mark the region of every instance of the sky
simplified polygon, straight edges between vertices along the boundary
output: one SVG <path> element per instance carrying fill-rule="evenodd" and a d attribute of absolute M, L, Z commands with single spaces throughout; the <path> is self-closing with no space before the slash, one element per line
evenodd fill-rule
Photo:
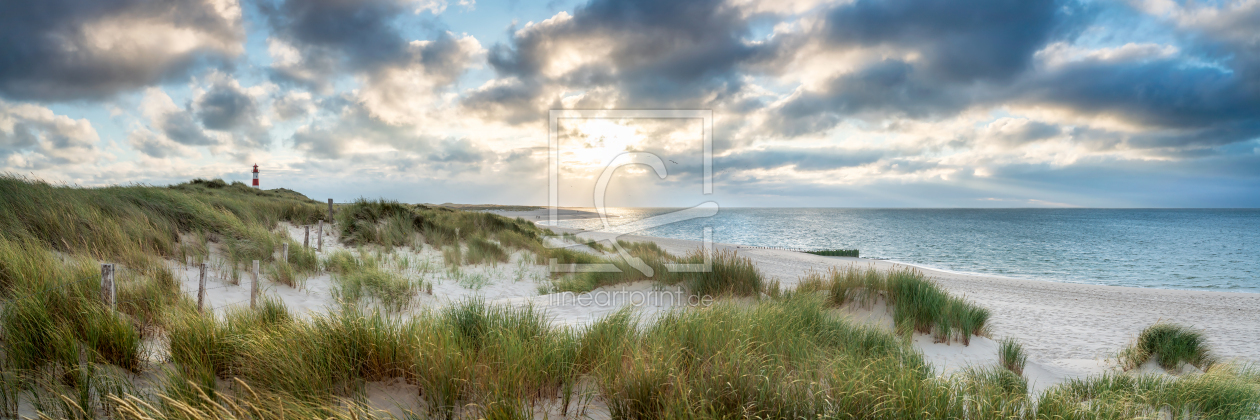
<path fill-rule="evenodd" d="M 259 164 L 263 188 L 290 188 L 322 201 L 380 197 L 415 203 L 483 203 L 544 205 L 552 192 L 563 206 L 589 206 L 601 192 L 611 206 L 680 207 L 711 201 L 727 207 L 1260 207 L 1260 0 L 1217 1 L 1129 0 L 649 0 L 507 0 L 50 0 L 0 3 L 0 173 L 78 186 L 180 183 L 196 178 L 249 182 L 252 165 Z M 550 110 L 679 110 L 712 112 L 712 120 L 621 117 L 561 119 L 551 132 Z M 624 153 L 659 158 L 661 173 L 645 165 L 608 166 Z M 712 194 L 702 192 L 705 134 L 711 135 Z M 557 171 L 557 190 L 549 192 L 549 170 Z M 604 173 L 610 173 L 606 189 L 595 188 Z M 558 161 L 549 161 L 553 133 Z"/>

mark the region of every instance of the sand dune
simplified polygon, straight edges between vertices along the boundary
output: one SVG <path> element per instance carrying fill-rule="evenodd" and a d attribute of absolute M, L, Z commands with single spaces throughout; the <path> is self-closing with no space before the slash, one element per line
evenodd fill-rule
<path fill-rule="evenodd" d="M 927 335 L 912 340 L 938 372 L 946 375 L 969 366 L 997 363 L 997 338 L 1013 337 L 1023 342 L 1031 361 L 1025 372 L 1034 393 L 1067 379 L 1096 374 L 1116 367 L 1108 358 L 1131 341 L 1144 328 L 1157 321 L 1171 321 L 1204 329 L 1216 354 L 1229 361 L 1260 362 L 1260 305 L 1260 294 L 1126 288 L 1016 279 L 921 269 L 952 293 L 963 296 L 991 310 L 991 338 L 975 337 L 970 345 L 934 343 Z M 461 267 L 456 274 L 443 268 L 441 252 L 426 246 L 422 249 L 398 248 L 388 258 L 404 258 L 411 262 L 402 274 L 434 284 L 432 295 L 422 293 L 402 315 L 430 310 L 470 298 L 481 298 L 492 304 L 532 305 L 547 312 L 555 325 L 582 326 L 629 305 L 648 322 L 656 316 L 688 305 L 681 290 L 663 288 L 648 281 L 607 287 L 581 294 L 547 294 L 547 266 L 534 265 L 529 254 L 514 253 L 509 263 Z M 785 288 L 794 287 L 806 274 L 835 267 L 858 266 L 884 270 L 908 267 L 897 262 L 841 257 L 825 257 L 783 250 L 754 249 L 728 244 L 714 244 L 717 250 L 730 250 L 751 259 L 768 279 L 778 279 Z M 322 314 L 335 306 L 332 277 L 324 274 L 307 279 L 302 287 L 294 288 L 262 281 L 264 293 L 281 298 L 296 315 Z M 249 303 L 249 275 L 243 274 L 241 285 L 231 285 L 217 279 L 225 275 L 212 271 L 206 304 L 218 313 Z M 576 233 L 582 240 L 607 240 L 650 241 L 677 255 L 700 248 L 700 242 L 683 240 L 551 228 L 558 232 Z M 881 305 L 868 309 L 850 309 L 853 319 L 891 329 L 892 319 Z M 174 265 L 185 292 L 195 297 L 197 287 L 196 268 Z M 332 231 L 326 232 L 323 255 L 344 249 Z M 303 233 L 296 227 L 282 225 L 299 242 Z"/>

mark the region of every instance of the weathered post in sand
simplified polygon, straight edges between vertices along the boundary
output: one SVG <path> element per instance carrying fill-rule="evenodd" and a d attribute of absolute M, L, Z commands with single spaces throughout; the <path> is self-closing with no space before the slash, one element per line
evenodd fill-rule
<path fill-rule="evenodd" d="M 286 263 L 290 262 L 289 261 L 288 254 L 289 256 L 289 244 L 286 242 L 282 244 L 282 248 L 283 260 Z"/>
<path fill-rule="evenodd" d="M 305 228 L 305 232 L 303 246 L 304 248 L 309 249 L 309 245 L 310 227 L 309 225 L 305 225 L 304 228 Z"/>
<path fill-rule="evenodd" d="M 114 264 L 101 264 L 101 288 L 100 292 L 102 301 L 112 309 L 116 307 L 115 301 L 116 293 L 114 278 L 114 272 L 115 268 Z"/>
<path fill-rule="evenodd" d="M 323 220 L 320 220 L 318 224 L 317 235 L 317 252 L 322 252 L 323 232 Z"/>
<path fill-rule="evenodd" d="M 253 309 L 255 308 L 259 289 L 258 283 L 259 273 L 259 260 L 253 260 L 252 281 L 251 289 L 250 308 Z"/>
<path fill-rule="evenodd" d="M 207 263 L 201 263 L 199 269 L 199 286 L 197 298 L 197 307 L 199 312 L 204 312 L 204 304 L 206 288 L 206 283 Z"/>
<path fill-rule="evenodd" d="M 330 223 L 332 223 L 334 219 L 333 218 L 333 199 L 329 197 L 328 202 L 328 219 Z"/>

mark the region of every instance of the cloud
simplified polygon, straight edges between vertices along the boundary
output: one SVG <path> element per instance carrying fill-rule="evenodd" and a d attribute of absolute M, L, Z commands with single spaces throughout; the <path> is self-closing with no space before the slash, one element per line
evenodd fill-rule
<path fill-rule="evenodd" d="M 47 1 L 6 3 L 0 17 L 0 94 L 9 98 L 52 101 L 79 99 L 99 99 L 185 75 L 199 63 L 207 61 L 228 62 L 243 51 L 244 34 L 239 4 L 230 0 L 183 0 L 164 2 L 129 0 L 51 0 Z"/>
<path fill-rule="evenodd" d="M 277 99 L 273 102 L 273 111 L 280 120 L 288 120 L 303 117 L 315 111 L 315 105 L 310 92 L 302 91 L 290 90 Z"/>
<path fill-rule="evenodd" d="M 714 158 L 715 169 L 719 171 L 737 171 L 755 169 L 772 169 L 786 167 L 791 167 L 798 171 L 810 171 L 829 170 L 866 165 L 877 162 L 890 154 L 880 150 L 848 150 L 831 147 L 833 148 L 782 148 L 755 150 L 746 150 Z"/>
<path fill-rule="evenodd" d="M 738 69 L 762 59 L 763 47 L 746 40 L 750 33 L 748 17 L 736 6 L 713 0 L 683 2 L 669 1 L 630 1 L 594 0 L 575 9 L 572 15 L 562 12 L 546 20 L 515 28 L 510 42 L 497 44 L 490 48 L 488 61 L 499 77 L 468 94 L 462 105 L 469 111 L 488 119 L 504 119 L 515 124 L 545 118 L 547 108 L 559 105 L 565 96 L 578 95 L 572 99 L 579 106 L 638 108 L 689 108 L 707 107 L 737 100 L 746 87 Z"/>
<path fill-rule="evenodd" d="M 204 127 L 214 130 L 227 131 L 251 124 L 258 111 L 253 99 L 237 87 L 227 84 L 214 84 L 211 89 L 196 100 L 194 108 Z"/>
<path fill-rule="evenodd" d="M 440 95 L 451 87 L 462 74 L 479 63 L 484 53 L 480 43 L 470 35 L 458 38 L 447 31 L 433 40 L 411 42 L 407 47 L 412 60 L 398 65 L 381 67 L 363 77 L 363 86 L 358 93 L 358 99 L 374 117 L 384 122 L 395 125 L 422 124 L 438 117 L 447 106 Z"/>
<path fill-rule="evenodd" d="M 189 157 L 188 149 L 179 143 L 173 141 L 168 137 L 153 132 L 146 129 L 139 129 L 128 133 L 128 144 L 134 149 L 147 156 L 160 159 L 174 157 Z"/>
<path fill-rule="evenodd" d="M 934 81 L 957 83 L 981 80 L 1005 80 L 1016 76 L 1029 66 L 1033 54 L 1050 40 L 1079 26 L 1085 12 L 1074 2 L 1058 0 L 975 0 L 967 1 L 860 0 L 834 8 L 825 14 L 822 32 L 828 42 L 841 48 L 862 48 L 884 45 L 915 51 L 920 57 L 918 67 Z"/>
<path fill-rule="evenodd" d="M 269 127 L 262 115 L 258 98 L 266 95 L 265 89 L 243 87 L 235 80 L 225 74 L 213 73 L 199 81 L 209 84 L 203 87 L 195 83 L 193 95 L 184 106 L 178 106 L 162 88 L 147 88 L 141 102 L 141 113 L 149 122 L 148 126 L 134 129 L 128 135 L 129 143 L 137 150 L 151 157 L 159 158 L 188 153 L 186 147 L 208 147 L 211 151 L 238 155 L 267 148 L 271 143 Z"/>
<path fill-rule="evenodd" d="M 469 65 L 465 59 L 468 37 L 459 40 L 450 34 L 440 34 L 435 41 L 413 41 L 404 36 L 397 20 L 410 11 L 440 13 L 446 8 L 446 1 L 366 0 L 362 1 L 322 0 L 279 0 L 260 2 L 260 7 L 273 31 L 273 37 L 268 40 L 268 50 L 273 60 L 271 68 L 273 78 L 280 81 L 294 82 L 327 90 L 331 78 L 344 73 L 376 74 L 392 68 L 406 68 L 417 64 L 423 67 L 434 85 L 451 83 Z"/>
<path fill-rule="evenodd" d="M 95 144 L 99 139 L 98 133 L 87 119 L 76 120 L 63 115 L 58 115 L 48 108 L 27 104 L 13 104 L 0 100 L 0 161 L 8 169 L 32 170 L 70 164 L 81 164 L 91 162 L 101 156 Z"/>
<path fill-rule="evenodd" d="M 802 90 L 779 106 L 766 124 L 777 133 L 789 136 L 810 134 L 829 130 L 845 118 L 871 115 L 876 119 L 891 115 L 925 118 L 951 114 L 972 104 L 971 93 L 966 89 L 924 80 L 909 63 L 897 60 L 888 60 L 872 64 L 856 73 L 841 75 L 833 79 L 820 90 Z"/>

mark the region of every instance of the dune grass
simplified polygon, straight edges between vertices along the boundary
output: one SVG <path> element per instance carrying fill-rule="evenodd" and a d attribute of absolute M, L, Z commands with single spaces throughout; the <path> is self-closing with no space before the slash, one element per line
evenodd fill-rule
<path fill-rule="evenodd" d="M 802 282 L 797 290 L 814 291 L 826 291 L 829 301 L 836 305 L 854 304 L 868 307 L 881 299 L 890 305 L 895 324 L 899 333 L 915 332 L 933 335 L 938 342 L 960 341 L 965 345 L 969 345 L 971 335 L 985 335 L 985 328 L 990 314 L 988 310 L 948 293 L 919 270 L 907 269 L 882 271 L 871 268 L 863 269 L 851 266 L 840 269 L 834 268 L 825 273 L 811 273 Z"/>
<path fill-rule="evenodd" d="M 733 251 L 724 250 L 713 252 L 710 259 L 712 264 L 710 271 L 670 273 L 665 279 L 670 282 L 683 284 L 692 294 L 699 296 L 739 296 L 743 297 L 758 296 L 764 288 L 764 278 L 749 258 L 739 256 Z M 685 264 L 703 264 L 706 258 L 702 251 L 694 251 L 680 258 L 679 262 Z"/>
<path fill-rule="evenodd" d="M 1208 369 L 1215 361 L 1208 348 L 1205 337 L 1201 331 L 1181 325 L 1166 323 L 1156 323 L 1145 329 L 1140 333 L 1135 343 L 1121 351 L 1120 360 L 1125 369 L 1134 369 L 1153 357 L 1161 368 L 1168 370 L 1178 369 L 1183 362 L 1204 370 Z"/>
<path fill-rule="evenodd" d="M 80 342 L 86 347 L 87 357 L 95 363 L 108 363 L 133 371 L 139 370 L 139 345 L 143 320 L 136 322 L 126 313 L 109 309 L 100 301 L 100 267 L 87 258 L 75 258 L 64 261 L 32 239 L 13 241 L 0 236 L 0 295 L 6 299 L 0 310 L 0 336 L 3 340 L 4 355 L 10 368 L 18 370 L 35 370 L 50 364 L 78 365 Z M 135 308 L 133 299 L 127 299 L 131 293 L 124 293 L 122 308 L 141 316 L 149 312 L 146 308 Z M 129 291 L 131 282 L 120 282 L 121 289 Z"/>
<path fill-rule="evenodd" d="M 1008 337 L 999 341 L 999 363 L 1001 366 L 1017 375 L 1023 375 L 1023 371 L 1027 363 L 1027 356 L 1021 343 L 1013 338 Z"/>
<path fill-rule="evenodd" d="M 1207 373 L 1174 378 L 1164 376 L 1109 373 L 1083 379 L 1074 379 L 1049 390 L 1040 397 L 1037 412 L 1039 418 L 1160 418 L 1253 419 L 1260 415 L 1260 395 L 1254 383 L 1250 383 L 1240 376 L 1237 369 L 1212 369 Z"/>
<path fill-rule="evenodd" d="M 882 273 L 864 271 L 817 277 L 815 292 L 781 292 L 773 299 L 734 302 L 670 313 L 648 324 L 625 310 L 580 327 L 557 327 L 537 308 L 493 306 L 477 299 L 403 318 L 393 305 L 408 302 L 420 287 L 388 272 L 380 256 L 338 250 L 319 260 L 291 244 L 289 268 L 301 273 L 321 266 L 336 277 L 338 297 L 354 302 L 320 314 L 293 315 L 279 300 L 264 296 L 258 308 L 199 312 L 180 292 L 163 259 L 182 261 L 209 254 L 209 243 L 217 243 L 235 266 L 255 258 L 274 265 L 276 250 L 286 239 L 272 233 L 277 222 L 311 223 L 323 215 L 323 206 L 287 191 L 262 191 L 220 181 L 196 181 L 169 188 L 138 186 L 83 190 L 6 178 L 0 183 L 0 299 L 0 416 L 12 416 L 19 397 L 50 418 L 193 419 L 366 418 L 381 416 L 356 401 L 367 382 L 399 378 L 417 387 L 423 409 L 414 418 L 526 418 L 542 411 L 577 418 L 592 400 L 606 405 L 615 418 L 1130 418 L 1167 412 L 1190 418 L 1254 418 L 1260 414 L 1260 376 L 1252 370 L 1210 366 L 1206 373 L 1173 378 L 1107 376 L 1066 384 L 1029 399 L 1023 379 L 1006 368 L 977 369 L 949 378 L 937 377 L 904 337 L 849 322 L 833 312 L 833 305 L 886 299 L 894 308 L 899 329 L 970 335 L 982 329 L 988 313 L 950 296 L 916 272 Z M 337 226 L 348 243 L 383 247 L 427 245 L 459 249 L 480 240 L 501 249 L 533 251 L 536 263 L 598 263 L 605 259 L 585 252 L 541 247 L 541 231 L 524 221 L 433 207 L 362 201 L 342 207 Z M 658 281 L 684 285 L 694 293 L 750 297 L 769 289 L 749 260 L 719 252 L 713 272 L 667 275 Z M 99 263 L 103 258 L 120 263 L 118 310 L 109 309 L 99 300 Z M 619 244 L 646 261 L 698 263 L 704 255 L 669 256 L 653 244 Z M 140 343 L 146 338 L 166 337 L 170 362 L 154 367 L 143 362 Z M 137 371 L 153 375 L 142 389 L 130 376 Z M 595 277 L 581 288 L 606 283 Z"/>
<path fill-rule="evenodd" d="M 80 373 L 90 390 L 80 394 L 72 387 L 50 386 L 38 392 L 48 413 L 71 413 L 79 407 L 102 410 L 118 418 L 233 418 L 247 412 L 249 418 L 287 418 L 304 413 L 321 418 L 369 415 L 366 408 L 347 403 L 367 382 L 399 377 L 417 386 L 424 410 L 415 417 L 490 418 L 529 418 L 540 406 L 573 414 L 594 398 L 604 402 L 616 418 L 1096 418 L 1127 418 L 1164 409 L 1198 418 L 1245 418 L 1259 414 L 1256 388 L 1243 374 L 1214 369 L 1207 374 L 1174 380 L 1108 377 L 1056 387 L 1035 399 L 1027 397 L 1025 380 L 1006 369 L 974 369 L 951 378 L 937 377 L 907 341 L 876 328 L 855 325 L 829 311 L 827 298 L 810 294 L 796 294 L 752 305 L 726 304 L 669 314 L 646 324 L 624 310 L 582 328 L 553 327 L 537 309 L 494 306 L 475 299 L 414 317 L 399 317 L 353 305 L 305 319 L 294 318 L 279 302 L 264 297 L 260 310 L 236 309 L 220 315 L 176 307 L 171 325 L 171 371 L 165 385 L 153 394 L 107 390 L 109 362 Z M 217 378 L 237 381 L 229 390 L 219 389 Z M 73 404 L 57 405 L 55 395 L 65 395 Z M 242 413 L 242 404 L 267 403 Z"/>
<path fill-rule="evenodd" d="M 512 219 L 484 212 L 461 211 L 439 206 L 409 205 L 387 200 L 372 200 L 360 199 L 342 207 L 336 216 L 342 242 L 352 245 L 377 244 L 387 246 L 412 245 L 412 239 L 418 236 L 427 244 L 439 248 L 454 245 L 472 236 L 483 235 L 482 239 L 497 238 L 510 247 L 533 250 L 541 247 L 541 230 L 532 223 L 520 218 Z"/>
<path fill-rule="evenodd" d="M 480 236 L 471 236 L 467 242 L 468 251 L 465 255 L 465 263 L 470 264 L 497 263 L 505 263 L 509 261 L 509 256 L 507 252 L 497 244 Z"/>
<path fill-rule="evenodd" d="M 324 213 L 316 202 L 292 193 L 257 190 L 241 184 L 214 183 L 200 180 L 169 187 L 132 186 L 85 189 L 54 185 L 5 175 L 0 177 L 0 213 L 0 228 L 10 239 L 33 240 L 52 250 L 114 261 L 138 270 L 158 266 L 160 258 L 181 258 L 179 232 L 196 232 L 238 240 L 246 244 L 264 247 L 272 241 L 268 230 L 281 220 L 303 223 L 314 222 Z M 270 255 L 252 254 L 263 258 L 251 258 L 270 260 Z M 251 250 L 241 249 L 241 256 L 249 255 Z"/>
<path fill-rule="evenodd" d="M 706 258 L 699 250 L 680 257 L 676 257 L 664 251 L 654 243 L 633 243 L 621 241 L 621 245 L 631 257 L 638 258 L 650 268 L 650 276 L 618 256 L 603 257 L 578 251 L 553 249 L 549 255 L 564 264 L 572 263 L 587 264 L 610 264 L 619 271 L 600 271 L 579 273 L 562 276 L 552 282 L 553 291 L 578 293 L 590 291 L 597 288 L 639 281 L 652 281 L 664 285 L 682 284 L 691 294 L 698 296 L 759 296 L 765 286 L 764 278 L 749 259 L 737 256 L 733 251 L 716 251 L 710 259 L 712 263 L 709 271 L 689 272 L 672 272 L 666 269 L 666 263 L 703 264 Z"/>
<path fill-rule="evenodd" d="M 333 274 L 334 283 L 333 294 L 342 304 L 354 305 L 365 299 L 371 300 L 392 312 L 399 310 L 410 308 L 413 299 L 426 288 L 422 281 L 408 279 L 391 271 L 381 270 L 376 264 L 364 264 L 358 266 L 358 270 L 350 270 L 341 274 Z"/>

